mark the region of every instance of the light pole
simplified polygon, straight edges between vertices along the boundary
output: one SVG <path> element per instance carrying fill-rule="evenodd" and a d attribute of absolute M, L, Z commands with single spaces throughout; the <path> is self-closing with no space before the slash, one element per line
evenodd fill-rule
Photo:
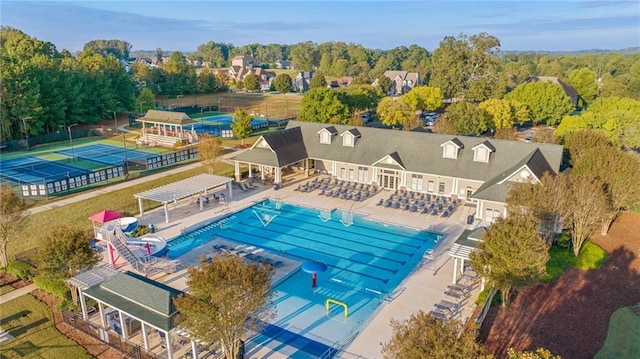
<path fill-rule="evenodd" d="M 217 100 L 218 106 L 217 111 L 218 109 L 218 113 L 219 113 L 223 112 L 221 110 L 220 103 L 222 99 L 223 101 L 223 98 L 218 98 Z"/>
<path fill-rule="evenodd" d="M 139 106 L 140 106 L 140 114 L 144 113 L 143 112 L 142 109 L 143 105 L 147 104 L 146 100 L 145 102 L 141 102 Z"/>
<path fill-rule="evenodd" d="M 115 124 L 114 130 L 117 135 L 118 131 L 118 127 L 117 120 L 116 111 L 111 111 L 113 112 L 114 120 L 114 126 Z"/>
<path fill-rule="evenodd" d="M 125 174 L 128 174 L 128 159 L 127 152 L 126 139 L 126 135 L 123 131 L 123 133 L 121 133 L 123 140 L 123 145 L 125 160 L 124 158 Z"/>
<path fill-rule="evenodd" d="M 177 102 L 177 108 L 180 108 L 180 104 L 179 99 L 182 97 L 184 97 L 184 95 L 178 95 L 176 96 Z"/>
<path fill-rule="evenodd" d="M 29 116 L 21 119 L 23 124 L 23 129 L 26 140 L 27 149 L 29 150 L 30 149 L 30 145 L 29 141 L 28 132 L 26 126 L 26 122 L 27 120 L 31 120 L 32 118 L 33 117 Z"/>
<path fill-rule="evenodd" d="M 72 153 L 72 162 L 75 158 L 75 154 L 73 144 L 71 129 L 71 127 L 77 126 L 77 122 L 76 124 L 65 125 L 61 125 L 62 127 L 66 127 L 67 128 L 69 137 L 70 145 Z"/>

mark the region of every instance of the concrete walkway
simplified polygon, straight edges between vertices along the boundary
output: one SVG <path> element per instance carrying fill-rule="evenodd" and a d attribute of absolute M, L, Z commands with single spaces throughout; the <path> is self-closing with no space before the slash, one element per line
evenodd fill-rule
<path fill-rule="evenodd" d="M 10 301 L 19 297 L 23 295 L 27 294 L 31 292 L 37 288 L 35 284 L 30 284 L 30 285 L 17 289 L 14 290 L 1 296 L 0 297 L 0 305 Z"/>

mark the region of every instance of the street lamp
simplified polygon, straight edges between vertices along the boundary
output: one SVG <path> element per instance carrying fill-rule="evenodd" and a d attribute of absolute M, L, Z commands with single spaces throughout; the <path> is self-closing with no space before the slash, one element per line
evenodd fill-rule
<path fill-rule="evenodd" d="M 67 128 L 69 137 L 70 145 L 72 153 L 72 162 L 75 158 L 75 154 L 73 144 L 72 136 L 71 131 L 71 127 L 77 126 L 77 122 L 76 124 L 65 125 L 61 125 L 61 127 L 65 127 Z"/>
<path fill-rule="evenodd" d="M 118 126 L 116 114 L 116 111 L 111 111 L 113 112 L 114 120 L 114 126 L 115 124 L 114 130 L 117 135 L 118 131 Z"/>
<path fill-rule="evenodd" d="M 140 106 L 140 114 L 144 113 L 143 112 L 142 109 L 143 105 L 147 104 L 146 100 L 145 102 L 141 102 L 139 106 Z"/>
<path fill-rule="evenodd" d="M 123 140 L 124 155 L 125 157 L 124 162 L 125 170 L 125 174 L 128 174 L 128 159 L 126 141 L 126 135 L 123 131 L 123 133 L 121 133 Z"/>
<path fill-rule="evenodd" d="M 219 98 L 217 99 L 218 105 L 218 109 L 217 109 L 220 114 L 222 112 L 220 107 L 220 103 L 222 99 L 223 101 L 223 98 Z"/>
<path fill-rule="evenodd" d="M 28 132 L 26 126 L 26 122 L 27 120 L 31 120 L 32 118 L 30 115 L 29 117 L 25 117 L 21 119 L 23 124 L 23 129 L 26 140 L 27 149 L 29 150 L 30 149 L 30 145 L 28 136 Z"/>
<path fill-rule="evenodd" d="M 177 108 L 180 108 L 180 104 L 179 99 L 182 97 L 184 97 L 184 95 L 178 95 L 176 96 L 177 102 Z"/>

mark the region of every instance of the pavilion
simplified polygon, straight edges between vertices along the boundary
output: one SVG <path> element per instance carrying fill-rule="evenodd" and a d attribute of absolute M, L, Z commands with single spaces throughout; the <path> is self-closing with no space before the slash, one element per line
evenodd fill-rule
<path fill-rule="evenodd" d="M 170 147 L 174 147 L 178 144 L 190 144 L 197 143 L 199 139 L 193 125 L 198 122 L 191 119 L 186 113 L 155 110 L 148 110 L 144 117 L 139 118 L 134 121 L 141 122 L 142 126 L 140 137 L 137 141 L 138 144 L 142 144 L 147 146 L 162 145 Z M 190 131 L 183 128 L 188 125 L 191 125 Z"/>
<path fill-rule="evenodd" d="M 453 246 L 447 252 L 454 260 L 454 267 L 452 283 L 457 283 L 458 275 L 473 277 L 477 277 L 477 273 L 472 269 L 465 267 L 465 261 L 470 261 L 470 254 L 477 250 L 478 246 L 482 241 L 482 237 L 486 231 L 485 227 L 480 226 L 472 230 L 465 230 L 455 242 Z M 481 289 L 484 289 L 484 277 L 481 284 Z M 460 265 L 458 266 L 459 261 L 460 261 Z"/>

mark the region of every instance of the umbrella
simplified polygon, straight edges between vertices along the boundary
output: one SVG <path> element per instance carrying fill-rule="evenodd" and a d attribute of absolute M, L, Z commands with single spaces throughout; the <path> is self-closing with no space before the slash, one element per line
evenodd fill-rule
<path fill-rule="evenodd" d="M 316 288 L 316 273 L 323 272 L 327 270 L 327 266 L 325 263 L 317 261 L 307 261 L 302 264 L 301 268 L 304 272 L 313 274 L 312 275 L 312 287 Z"/>
<path fill-rule="evenodd" d="M 89 217 L 90 221 L 101 223 L 105 223 L 122 217 L 124 216 L 120 213 L 113 211 L 109 210 L 105 210 L 101 212 L 100 212 Z"/>

